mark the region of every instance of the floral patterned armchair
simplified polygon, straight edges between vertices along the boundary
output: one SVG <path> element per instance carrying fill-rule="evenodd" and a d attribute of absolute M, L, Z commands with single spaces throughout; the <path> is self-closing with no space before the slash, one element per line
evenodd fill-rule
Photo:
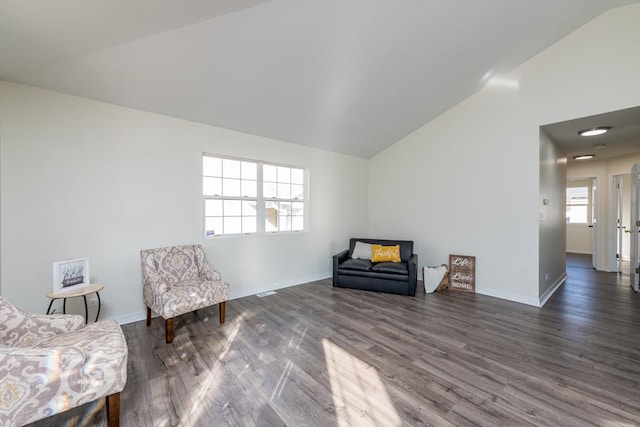
<path fill-rule="evenodd" d="M 219 303 L 219 320 L 222 325 L 225 320 L 225 310 L 228 297 L 229 285 L 221 279 L 220 273 L 212 268 L 207 261 L 203 248 L 199 245 L 184 245 L 143 250 L 141 252 L 143 291 L 144 302 L 147 307 L 147 327 L 151 322 L 151 310 L 161 315 L 165 319 L 166 335 L 166 343 L 172 343 L 174 336 L 174 317 Z"/>
<path fill-rule="evenodd" d="M 83 317 L 75 315 L 44 315 L 25 312 L 10 304 L 0 295 L 0 426 L 20 426 L 84 404 L 106 396 L 107 419 L 109 427 L 119 426 L 120 393 L 126 384 L 128 350 L 122 330 L 114 320 L 103 321 L 85 326 Z"/>

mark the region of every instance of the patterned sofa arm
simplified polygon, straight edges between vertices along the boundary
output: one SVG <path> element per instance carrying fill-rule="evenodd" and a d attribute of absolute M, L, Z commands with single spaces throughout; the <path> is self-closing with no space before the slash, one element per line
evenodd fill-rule
<path fill-rule="evenodd" d="M 0 426 L 22 425 L 66 410 L 114 393 L 119 393 L 125 387 L 127 376 L 127 348 L 122 331 L 116 321 L 103 321 L 63 335 L 55 336 L 40 342 L 31 347 L 14 347 L 0 346 L 0 394 L 2 401 L 0 407 Z"/>
<path fill-rule="evenodd" d="M 205 261 L 202 268 L 202 278 L 203 278 L 210 281 L 220 281 L 222 278 L 220 273 L 216 270 L 211 267 L 209 263 Z"/>
<path fill-rule="evenodd" d="M 78 405 L 68 402 L 77 400 L 76 396 L 81 390 L 81 373 L 77 367 L 84 364 L 84 356 L 81 350 L 74 348 L 55 349 L 51 348 L 22 348 L 0 347 L 0 393 L 2 400 L 0 407 L 0 426 L 19 426 L 60 412 Z"/>
<path fill-rule="evenodd" d="M 166 283 L 159 274 L 151 270 L 149 267 L 143 266 L 143 286 L 150 286 L 156 288 Z"/>
<path fill-rule="evenodd" d="M 205 252 L 201 246 L 194 246 L 194 251 L 196 260 L 199 270 L 199 277 L 211 281 L 221 281 L 221 274 L 210 265 L 206 258 Z"/>
<path fill-rule="evenodd" d="M 0 343 L 10 346 L 17 347 L 23 347 L 32 345 L 36 341 L 77 330 L 84 326 L 84 317 L 77 315 L 66 315 L 62 314 L 56 315 L 35 314 L 24 311 L 6 302 L 2 296 L 0 296 Z"/>

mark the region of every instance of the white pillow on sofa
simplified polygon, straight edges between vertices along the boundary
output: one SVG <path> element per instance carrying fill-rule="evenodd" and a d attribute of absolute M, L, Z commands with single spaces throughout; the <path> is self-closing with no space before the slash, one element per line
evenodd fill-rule
<path fill-rule="evenodd" d="M 371 244 L 366 243 L 358 241 L 356 241 L 354 249 L 351 258 L 355 258 L 362 259 L 371 260 L 372 256 L 372 249 Z"/>

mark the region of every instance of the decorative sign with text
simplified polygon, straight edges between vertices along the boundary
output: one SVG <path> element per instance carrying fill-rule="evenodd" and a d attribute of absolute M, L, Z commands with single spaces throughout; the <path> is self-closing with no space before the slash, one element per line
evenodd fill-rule
<path fill-rule="evenodd" d="M 449 288 L 455 290 L 467 292 L 475 292 L 475 271 L 476 261 L 474 256 L 450 255 L 449 258 Z"/>

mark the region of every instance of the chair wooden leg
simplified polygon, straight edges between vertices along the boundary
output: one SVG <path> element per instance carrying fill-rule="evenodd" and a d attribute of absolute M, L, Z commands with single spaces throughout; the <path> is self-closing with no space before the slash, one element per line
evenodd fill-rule
<path fill-rule="evenodd" d="M 226 301 L 224 301 L 219 304 L 219 316 L 220 324 L 224 324 L 225 322 L 225 321 Z"/>
<path fill-rule="evenodd" d="M 106 396 L 107 423 L 108 427 L 119 427 L 120 415 L 120 392 L 110 395 Z"/>
<path fill-rule="evenodd" d="M 146 325 L 149 326 L 150 326 L 151 322 L 151 310 L 148 306 L 147 309 Z"/>
<path fill-rule="evenodd" d="M 174 318 L 170 318 L 165 320 L 166 328 L 166 343 L 172 343 L 172 342 L 174 338 Z"/>

